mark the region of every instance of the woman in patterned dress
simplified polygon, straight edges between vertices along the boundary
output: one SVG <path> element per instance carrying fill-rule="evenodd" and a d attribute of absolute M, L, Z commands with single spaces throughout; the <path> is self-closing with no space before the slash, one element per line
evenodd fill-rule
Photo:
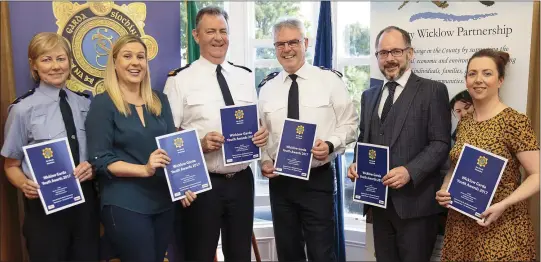
<path fill-rule="evenodd" d="M 465 79 L 468 91 L 473 99 L 474 113 L 464 116 L 458 124 L 457 141 L 450 153 L 452 167 L 446 176 L 440 191 L 435 196 L 440 205 L 447 207 L 451 199 L 450 195 L 446 190 L 464 143 L 470 144 L 506 158 L 508 162 L 500 181 L 490 207 L 482 215 L 485 221 L 476 221 L 454 210 L 449 210 L 442 253 L 442 261 L 535 261 L 535 246 L 534 231 L 528 211 L 527 199 L 539 191 L 539 146 L 528 117 L 505 105 L 499 98 L 499 90 L 504 81 L 505 66 L 509 60 L 509 54 L 488 49 L 484 49 L 475 53 L 469 60 Z M 525 177 L 521 184 L 521 174 L 519 168 L 522 164 L 526 172 Z"/>

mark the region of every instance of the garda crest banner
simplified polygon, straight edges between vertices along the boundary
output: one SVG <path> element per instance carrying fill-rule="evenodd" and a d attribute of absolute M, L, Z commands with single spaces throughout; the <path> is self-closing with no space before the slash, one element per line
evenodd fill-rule
<path fill-rule="evenodd" d="M 73 91 L 84 92 L 95 95 L 104 91 L 103 78 L 108 56 L 113 44 L 120 35 L 133 34 L 140 36 L 147 46 L 152 88 L 158 90 L 163 90 L 168 71 L 180 66 L 180 7 L 179 2 L 107 2 L 95 1 L 83 2 L 55 1 L 53 2 L 9 2 L 10 14 L 17 95 L 21 94 L 34 87 L 29 71 L 27 55 L 27 48 L 32 36 L 40 32 L 56 32 L 64 37 L 70 45 L 73 57 L 72 61 L 71 78 L 66 85 Z"/>

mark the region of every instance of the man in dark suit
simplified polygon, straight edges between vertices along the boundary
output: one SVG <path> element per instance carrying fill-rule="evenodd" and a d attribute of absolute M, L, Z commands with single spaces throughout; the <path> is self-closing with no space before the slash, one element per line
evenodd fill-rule
<path fill-rule="evenodd" d="M 448 156 L 450 145 L 451 120 L 448 91 L 444 84 L 419 77 L 410 71 L 410 62 L 414 54 L 409 33 L 397 27 L 391 26 L 381 30 L 376 39 L 376 55 L 379 67 L 385 78 L 382 86 L 375 86 L 362 93 L 359 142 L 390 146 L 390 172 L 383 177 L 383 184 L 389 187 L 387 209 L 365 205 L 365 214 L 370 208 L 373 216 L 374 239 L 377 261 L 410 261 L 421 262 L 430 260 L 438 229 L 438 213 L 442 212 L 435 200 L 435 194 L 441 185 L 440 168 Z M 358 177 L 354 162 L 348 169 L 348 177 L 353 180 Z"/>

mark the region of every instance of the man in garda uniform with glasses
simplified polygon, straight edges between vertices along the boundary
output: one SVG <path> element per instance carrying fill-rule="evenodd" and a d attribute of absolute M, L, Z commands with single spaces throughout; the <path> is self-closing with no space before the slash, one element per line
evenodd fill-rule
<path fill-rule="evenodd" d="M 277 58 L 284 70 L 279 73 L 272 73 L 260 83 L 260 115 L 270 133 L 269 142 L 263 153 L 261 166 L 262 174 L 270 179 L 270 197 L 275 237 L 279 261 L 306 261 L 305 243 L 309 261 L 337 261 L 334 249 L 334 231 L 335 227 L 334 212 L 334 174 L 331 164 L 336 156 L 343 153 L 347 144 L 355 141 L 358 117 L 339 72 L 316 67 L 305 62 L 308 43 L 303 23 L 297 19 L 289 19 L 277 23 L 273 28 L 275 50 Z M 313 157 L 309 181 L 276 175 L 273 168 L 281 133 L 286 117 L 317 124 L 316 142 L 312 149 Z"/>
<path fill-rule="evenodd" d="M 181 242 L 179 248 L 185 257 L 185 261 L 213 261 L 221 231 L 222 235 L 222 249 L 226 261 L 251 261 L 251 242 L 254 208 L 254 187 L 253 174 L 247 163 L 224 167 L 221 148 L 224 142 L 224 138 L 221 133 L 220 107 L 232 105 L 244 105 L 257 102 L 256 90 L 252 82 L 251 71 L 247 68 L 225 61 L 228 45 L 228 14 L 218 7 L 207 7 L 200 10 L 196 17 L 196 29 L 191 33 L 200 47 L 201 58 L 191 64 L 173 71 L 169 74 L 164 91 L 170 102 L 175 125 L 179 129 L 196 129 L 201 140 L 202 147 L 213 188 L 199 195 L 193 203 L 181 202 L 185 209 L 177 210 L 177 219 L 175 223 L 175 233 L 177 242 Z M 266 145 L 269 133 L 263 128 L 254 134 L 253 143 L 260 147 Z"/>
<path fill-rule="evenodd" d="M 376 39 L 376 56 L 380 70 L 385 78 L 382 86 L 376 86 L 364 91 L 361 100 L 361 116 L 359 142 L 390 146 L 390 172 L 383 177 L 383 184 L 389 187 L 387 209 L 365 205 L 364 213 L 370 208 L 373 216 L 374 240 L 377 261 L 398 261 L 425 262 L 430 260 L 438 230 L 438 215 L 441 211 L 434 197 L 442 182 L 440 170 L 448 156 L 450 148 L 450 139 L 451 121 L 448 91 L 444 84 L 419 77 L 410 71 L 410 62 L 414 54 L 409 33 L 397 27 L 391 26 L 381 30 Z M 353 180 L 358 177 L 355 163 L 351 163 L 347 176 Z"/>

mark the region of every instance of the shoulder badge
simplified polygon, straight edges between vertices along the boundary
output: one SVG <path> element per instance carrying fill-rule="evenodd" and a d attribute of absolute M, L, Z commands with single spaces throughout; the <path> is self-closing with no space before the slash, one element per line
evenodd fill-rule
<path fill-rule="evenodd" d="M 260 88 L 264 85 L 269 81 L 275 77 L 280 73 L 278 72 L 274 72 L 272 73 L 271 73 L 264 78 L 258 86 L 258 88 Z"/>
<path fill-rule="evenodd" d="M 324 66 L 319 66 L 319 68 L 323 70 L 327 70 L 331 71 L 337 75 L 338 77 L 342 78 L 343 76 L 344 75 L 340 72 L 336 70 L 323 67 Z"/>
<path fill-rule="evenodd" d="M 191 65 L 189 64 L 188 64 L 184 66 L 170 71 L 168 74 L 168 76 L 175 76 L 181 71 L 189 67 Z"/>
<path fill-rule="evenodd" d="M 32 89 L 28 91 L 28 92 L 21 96 L 15 99 L 11 104 L 13 105 L 18 103 L 24 99 L 25 98 L 33 94 L 34 93 L 36 88 L 32 88 Z"/>
<path fill-rule="evenodd" d="M 244 69 L 249 72 L 251 73 L 253 71 L 248 68 L 244 66 L 238 65 L 233 64 L 233 63 L 228 61 L 228 62 L 230 65 Z"/>

